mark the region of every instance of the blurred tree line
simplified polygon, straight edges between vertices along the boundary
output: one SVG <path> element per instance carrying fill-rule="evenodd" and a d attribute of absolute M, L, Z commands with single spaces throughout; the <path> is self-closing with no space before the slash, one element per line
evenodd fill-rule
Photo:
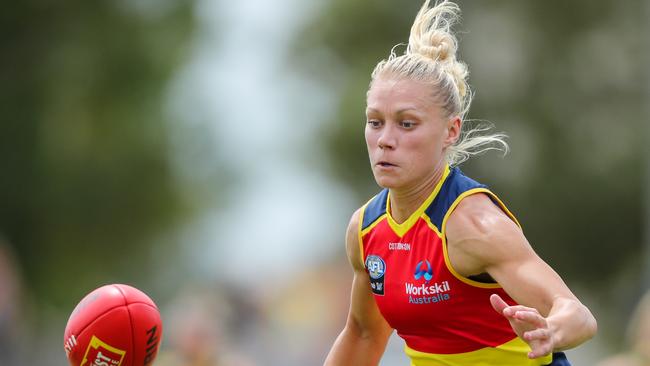
<path fill-rule="evenodd" d="M 37 304 L 60 306 L 67 310 L 84 294 L 103 283 L 140 280 L 146 280 L 151 269 L 151 257 L 156 248 L 152 238 L 175 224 L 194 209 L 187 201 L 176 183 L 170 162 L 166 121 L 163 108 L 165 87 L 174 69 L 184 60 L 194 24 L 192 3 L 180 1 L 70 1 L 60 2 L 27 0 L 5 5 L 0 13 L 0 103 L 3 107 L 0 128 L 0 234 L 11 245 L 30 294 Z"/>
<path fill-rule="evenodd" d="M 644 2 L 630 0 L 548 2 L 499 0 L 495 1 L 458 1 L 462 11 L 462 22 L 457 27 L 460 45 L 460 58 L 470 66 L 470 86 L 477 92 L 468 117 L 487 120 L 510 136 L 511 153 L 504 158 L 495 153 L 472 159 L 460 167 L 469 175 L 491 186 L 518 216 L 530 241 L 538 253 L 568 281 L 585 287 L 602 303 L 623 312 L 631 307 L 643 284 L 641 279 L 644 221 L 642 184 L 647 158 L 644 154 L 644 135 L 648 118 L 644 110 L 648 68 L 643 59 L 648 48 Z M 390 0 L 327 1 L 297 39 L 292 56 L 296 67 L 336 95 L 336 106 L 322 132 L 332 174 L 356 190 L 359 206 L 378 191 L 369 168 L 363 132 L 365 121 L 365 97 L 371 72 L 378 61 L 387 57 L 393 45 L 408 42 L 410 26 L 423 1 L 398 2 Z"/>

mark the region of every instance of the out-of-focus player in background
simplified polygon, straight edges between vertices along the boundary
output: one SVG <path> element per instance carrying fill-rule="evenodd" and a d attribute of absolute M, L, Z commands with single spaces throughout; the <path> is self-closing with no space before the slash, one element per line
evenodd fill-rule
<path fill-rule="evenodd" d="M 590 311 L 578 300 L 556 272 L 534 252 L 515 217 L 488 187 L 465 176 L 457 166 L 470 156 L 495 147 L 507 148 L 503 134 L 486 135 L 483 127 L 470 128 L 463 122 L 472 97 L 467 81 L 467 66 L 457 59 L 457 40 L 451 28 L 461 12 L 456 4 L 444 0 L 431 7 L 427 0 L 415 19 L 405 53 L 399 56 L 394 52 L 374 68 L 367 96 L 365 137 L 374 178 L 383 190 L 352 215 L 347 232 L 346 243 L 349 260 L 354 269 L 351 304 L 346 325 L 334 344 L 325 362 L 326 366 L 353 365 L 378 365 L 393 329 L 406 341 L 405 350 L 413 365 L 500 365 L 570 365 L 562 351 L 579 345 L 595 335 L 597 324 Z"/>
<path fill-rule="evenodd" d="M 23 314 L 24 310 L 23 297 L 24 297 L 22 283 L 16 263 L 14 255 L 9 246 L 4 240 L 0 235 L 0 365 L 11 365 L 20 364 L 21 359 L 20 356 L 25 351 L 20 341 L 24 338 L 24 323 Z"/>
<path fill-rule="evenodd" d="M 598 363 L 597 366 L 650 366 L 650 290 L 648 290 L 638 303 L 629 320 L 628 327 L 626 334 L 626 349 L 622 352 L 611 356 Z"/>

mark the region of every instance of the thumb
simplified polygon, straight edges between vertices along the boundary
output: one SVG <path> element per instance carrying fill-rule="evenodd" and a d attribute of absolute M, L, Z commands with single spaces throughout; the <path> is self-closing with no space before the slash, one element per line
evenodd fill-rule
<path fill-rule="evenodd" d="M 492 306 L 495 311 L 504 316 L 503 312 L 505 308 L 509 306 L 500 296 L 496 294 L 492 294 L 490 297 L 490 301 Z"/>

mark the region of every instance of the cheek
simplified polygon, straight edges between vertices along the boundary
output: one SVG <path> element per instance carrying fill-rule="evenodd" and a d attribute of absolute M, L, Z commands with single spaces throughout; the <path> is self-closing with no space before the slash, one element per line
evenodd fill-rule
<path fill-rule="evenodd" d="M 413 163 L 428 169 L 429 167 L 438 163 L 442 155 L 442 143 L 439 138 L 441 136 L 428 136 L 427 138 L 423 138 L 411 141 L 410 147 L 411 146 L 413 153 Z"/>
<path fill-rule="evenodd" d="M 445 147 L 445 141 L 446 135 L 444 131 L 436 131 L 436 133 L 432 134 L 431 138 L 428 145 L 430 153 L 434 154 L 438 156 L 441 155 Z"/>
<path fill-rule="evenodd" d="M 364 133 L 366 143 L 368 147 L 369 148 L 376 145 L 376 143 L 377 139 L 373 130 L 367 127 L 366 126 Z"/>

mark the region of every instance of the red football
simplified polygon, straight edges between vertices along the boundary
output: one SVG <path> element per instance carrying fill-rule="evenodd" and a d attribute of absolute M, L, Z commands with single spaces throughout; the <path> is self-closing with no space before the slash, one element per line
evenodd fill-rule
<path fill-rule="evenodd" d="M 158 348 L 162 335 L 162 324 L 159 312 L 155 304 L 146 294 L 131 286 L 120 284 L 112 284 L 98 288 L 83 298 L 73 311 L 68 321 L 64 335 L 64 348 L 69 361 L 72 366 L 142 366 L 151 365 L 157 354 Z"/>

